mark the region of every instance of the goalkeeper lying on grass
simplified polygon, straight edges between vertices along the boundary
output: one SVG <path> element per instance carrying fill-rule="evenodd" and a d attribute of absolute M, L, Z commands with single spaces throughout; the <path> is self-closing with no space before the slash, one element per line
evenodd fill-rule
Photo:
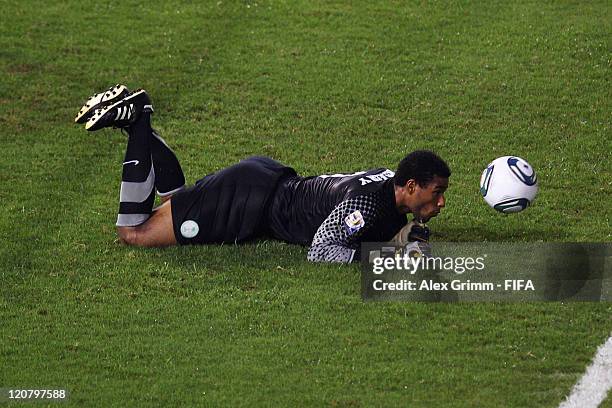
<path fill-rule="evenodd" d="M 93 131 L 108 127 L 125 129 L 129 135 L 123 168 L 117 229 L 121 241 L 128 245 L 155 247 L 183 244 L 237 243 L 262 237 L 270 237 L 291 243 L 309 246 L 308 261 L 347 262 L 358 260 L 361 242 L 386 242 L 392 240 L 403 245 L 411 241 L 428 241 L 429 231 L 423 223 L 436 216 L 445 205 L 444 193 L 451 173 L 446 163 L 434 153 L 427 151 L 416 151 L 409 154 L 400 162 L 396 172 L 383 168 L 354 173 L 301 177 L 293 169 L 266 157 L 252 157 L 200 179 L 193 186 L 186 188 L 183 172 L 176 156 L 150 124 L 152 104 L 145 90 L 130 92 L 125 86 L 117 85 L 88 99 L 75 119 L 76 123 L 85 123 L 86 130 Z M 163 204 L 154 210 L 155 191 L 162 197 Z M 415 221 L 407 223 L 407 213 L 412 213 Z"/>

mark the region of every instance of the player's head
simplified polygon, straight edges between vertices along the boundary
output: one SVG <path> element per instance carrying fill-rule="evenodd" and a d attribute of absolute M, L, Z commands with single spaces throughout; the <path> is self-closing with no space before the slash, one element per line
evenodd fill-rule
<path fill-rule="evenodd" d="M 411 212 L 418 219 L 424 222 L 437 215 L 445 205 L 444 193 L 448 187 L 448 182 L 451 172 L 447 164 L 435 153 L 425 150 L 418 150 L 409 154 L 400 162 L 394 177 L 396 204 L 399 211 L 405 213 Z"/>

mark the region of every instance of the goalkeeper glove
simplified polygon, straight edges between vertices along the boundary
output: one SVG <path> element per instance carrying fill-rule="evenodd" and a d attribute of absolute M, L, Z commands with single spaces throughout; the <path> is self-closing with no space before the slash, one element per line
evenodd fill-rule
<path fill-rule="evenodd" d="M 427 243 L 429 241 L 430 231 L 428 227 L 424 224 L 413 220 L 413 221 L 404 226 L 394 237 L 390 242 L 398 246 L 405 246 L 409 243 L 414 241 L 423 242 Z"/>
<path fill-rule="evenodd" d="M 423 223 L 413 220 L 401 229 L 391 241 L 394 245 L 402 247 L 409 256 L 431 256 L 431 249 L 429 243 L 430 231 L 428 227 Z"/>

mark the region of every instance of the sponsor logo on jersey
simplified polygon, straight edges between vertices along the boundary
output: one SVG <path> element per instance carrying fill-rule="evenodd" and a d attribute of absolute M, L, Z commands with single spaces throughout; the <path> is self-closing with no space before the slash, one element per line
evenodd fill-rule
<path fill-rule="evenodd" d="M 364 218 L 359 210 L 357 210 L 347 216 L 344 220 L 344 226 L 346 231 L 349 236 L 352 235 L 361 229 L 365 224 Z"/>

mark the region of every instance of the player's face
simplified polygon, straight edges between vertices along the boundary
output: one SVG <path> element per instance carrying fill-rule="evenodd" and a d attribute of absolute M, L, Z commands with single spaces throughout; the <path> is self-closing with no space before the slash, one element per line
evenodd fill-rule
<path fill-rule="evenodd" d="M 421 186 L 414 180 L 409 180 L 400 193 L 399 201 L 396 197 L 398 208 L 401 212 L 409 212 L 413 213 L 415 218 L 424 222 L 438 215 L 445 204 L 445 199 L 444 194 L 448 186 L 448 178 L 434 176 L 433 180 L 425 186 Z"/>

